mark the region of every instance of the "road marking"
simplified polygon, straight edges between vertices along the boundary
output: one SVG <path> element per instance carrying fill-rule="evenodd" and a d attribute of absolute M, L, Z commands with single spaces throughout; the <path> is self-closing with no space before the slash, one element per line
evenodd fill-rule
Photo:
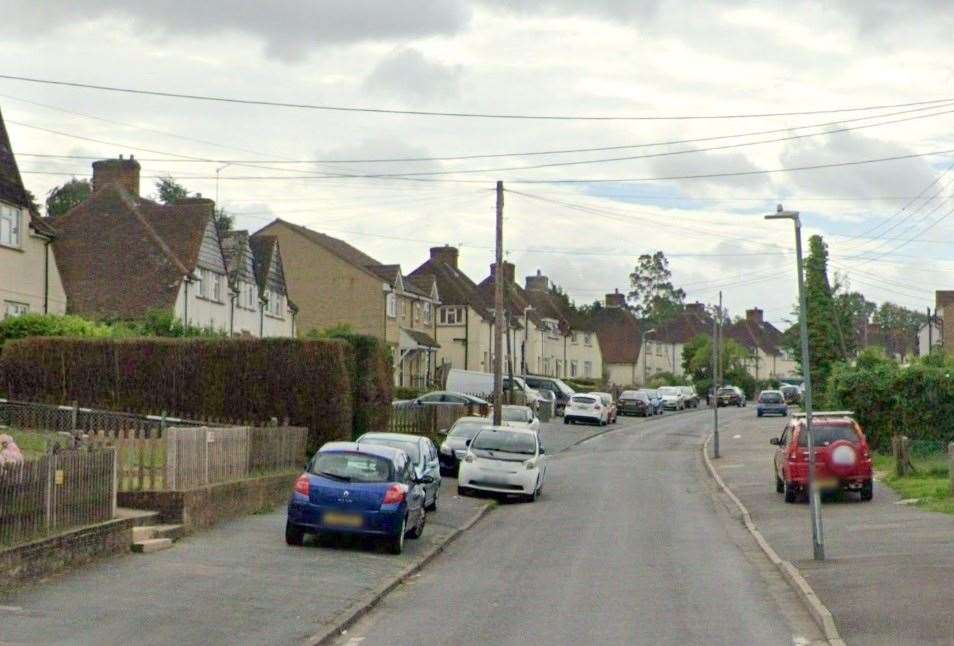
<path fill-rule="evenodd" d="M 737 434 L 732 436 L 732 439 L 741 439 L 742 436 L 739 434 Z"/>

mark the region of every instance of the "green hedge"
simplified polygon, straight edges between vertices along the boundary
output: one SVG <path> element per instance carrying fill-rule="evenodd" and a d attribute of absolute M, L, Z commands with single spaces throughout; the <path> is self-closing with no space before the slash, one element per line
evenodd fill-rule
<path fill-rule="evenodd" d="M 333 336 L 349 343 L 353 349 L 352 380 L 354 409 L 352 435 L 355 439 L 365 432 L 387 430 L 391 411 L 393 377 L 391 355 L 385 344 L 375 337 L 346 333 Z"/>
<path fill-rule="evenodd" d="M 853 410 L 874 449 L 885 450 L 890 448 L 891 436 L 897 432 L 916 440 L 929 440 L 939 442 L 954 442 L 954 367 L 927 365 L 920 363 L 901 368 L 890 359 L 860 358 L 857 366 L 836 365 L 829 380 L 826 395 L 832 408 Z"/>
<path fill-rule="evenodd" d="M 34 338 L 7 342 L 0 357 L 0 392 L 6 392 L 10 398 L 59 404 L 75 400 L 84 406 L 143 413 L 167 412 L 176 416 L 262 422 L 274 417 L 309 428 L 309 450 L 313 450 L 326 441 L 350 438 L 352 433 L 354 352 L 348 342 L 337 340 L 260 339 L 170 339 L 154 338 L 120 339 Z"/>

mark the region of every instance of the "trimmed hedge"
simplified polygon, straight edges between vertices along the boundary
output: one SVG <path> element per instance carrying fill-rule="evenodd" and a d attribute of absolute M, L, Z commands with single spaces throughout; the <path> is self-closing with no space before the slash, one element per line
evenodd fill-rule
<path fill-rule="evenodd" d="M 329 440 L 351 439 L 353 400 L 352 376 L 357 366 L 369 362 L 355 360 L 355 354 L 348 342 L 337 340 L 260 339 L 175 339 L 149 338 L 127 339 L 33 338 L 7 342 L 0 357 L 0 391 L 15 399 L 59 404 L 76 400 L 84 406 L 141 413 L 167 412 L 177 416 L 255 422 L 288 418 L 292 424 L 309 427 L 309 452 Z"/>
<path fill-rule="evenodd" d="M 352 432 L 353 440 L 368 431 L 383 431 L 388 429 L 391 408 L 393 383 L 391 355 L 386 345 L 377 338 L 363 335 L 341 333 L 333 336 L 349 343 L 353 351 L 353 359 L 351 363 L 351 374 L 354 410 Z"/>

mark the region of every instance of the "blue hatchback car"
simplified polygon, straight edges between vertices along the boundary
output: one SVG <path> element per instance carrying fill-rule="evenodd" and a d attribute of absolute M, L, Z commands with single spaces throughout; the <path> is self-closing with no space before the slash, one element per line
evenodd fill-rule
<path fill-rule="evenodd" d="M 309 462 L 306 471 L 297 480 L 289 503 L 286 527 L 286 542 L 290 545 L 302 545 L 305 534 L 340 533 L 367 535 L 384 539 L 392 553 L 398 554 L 403 551 L 405 537 L 420 538 L 426 519 L 424 485 L 432 478 L 428 475 L 417 477 L 410 459 L 404 451 L 392 447 L 352 442 L 332 442 L 324 445 Z"/>
<path fill-rule="evenodd" d="M 775 415 L 788 416 L 788 407 L 786 403 L 782 392 L 778 390 L 767 390 L 760 393 L 757 401 L 756 412 L 758 417 L 765 415 Z"/>

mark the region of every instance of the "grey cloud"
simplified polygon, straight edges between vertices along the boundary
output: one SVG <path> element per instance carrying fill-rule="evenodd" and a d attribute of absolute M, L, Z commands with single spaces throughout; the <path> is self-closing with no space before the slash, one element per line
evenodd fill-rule
<path fill-rule="evenodd" d="M 655 158 L 650 165 L 653 174 L 662 177 L 704 175 L 722 173 L 732 173 L 757 171 L 761 169 L 753 163 L 743 153 L 696 153 Z M 744 188 L 754 191 L 771 187 L 771 180 L 767 174 L 755 174 L 701 179 L 675 180 L 678 186 L 690 194 L 698 194 L 700 188 Z"/>
<path fill-rule="evenodd" d="M 422 146 L 408 144 L 396 138 L 388 137 L 376 137 L 334 148 L 318 151 L 316 156 L 321 159 L 339 159 L 343 160 L 356 159 L 395 159 L 428 157 L 431 153 Z M 409 172 L 426 172 L 440 170 L 441 166 L 437 162 L 425 161 L 421 162 L 406 162 L 354 163 L 336 162 L 320 165 L 319 171 L 332 172 L 371 174 L 385 173 L 389 174 Z"/>
<path fill-rule="evenodd" d="M 379 62 L 365 80 L 363 85 L 365 90 L 374 93 L 400 97 L 412 102 L 437 98 L 452 98 L 458 95 L 461 67 L 448 65 L 426 59 L 420 51 L 412 48 L 401 48 L 393 52 L 386 58 Z"/>
<path fill-rule="evenodd" d="M 330 44 L 398 40 L 459 32 L 469 24 L 471 11 L 464 0 L 409 0 L 399 3 L 384 3 L 377 0 L 284 0 L 280 2 L 263 2 L 259 0 L 206 0 L 185 5 L 178 0 L 156 0 L 132 3 L 125 0 L 52 0 L 40 3 L 35 0 L 6 0 L 0 25 L 0 33 L 22 39 L 59 28 L 97 21 L 106 18 L 126 18 L 135 30 L 155 36 L 198 35 L 235 31 L 250 34 L 262 40 L 268 55 L 285 60 L 300 60 L 313 48 Z"/>

